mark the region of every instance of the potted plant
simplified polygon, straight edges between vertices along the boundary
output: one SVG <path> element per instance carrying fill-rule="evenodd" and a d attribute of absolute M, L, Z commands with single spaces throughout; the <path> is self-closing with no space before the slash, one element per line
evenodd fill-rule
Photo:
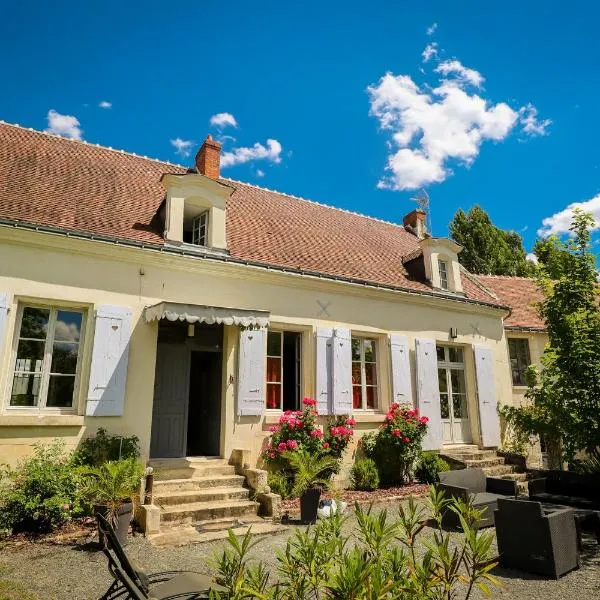
<path fill-rule="evenodd" d="M 143 466 L 136 460 L 131 458 L 114 461 L 109 461 L 98 467 L 87 470 L 83 493 L 84 498 L 93 506 L 94 514 L 100 513 L 111 523 L 119 540 L 122 544 L 126 543 L 128 530 L 132 519 L 135 500 L 143 473 Z"/>
<path fill-rule="evenodd" d="M 300 498 L 301 522 L 305 524 L 315 523 L 321 494 L 329 485 L 331 473 L 335 471 L 337 464 L 336 459 L 328 455 L 312 454 L 304 450 L 286 452 L 285 457 L 295 475 L 295 480 L 292 495 Z"/>

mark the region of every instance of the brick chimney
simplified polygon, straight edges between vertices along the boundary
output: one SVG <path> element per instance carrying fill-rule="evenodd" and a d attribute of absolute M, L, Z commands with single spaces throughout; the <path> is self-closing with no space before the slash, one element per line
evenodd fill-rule
<path fill-rule="evenodd" d="M 405 228 L 412 233 L 419 239 L 424 239 L 428 234 L 426 224 L 426 212 L 421 209 L 415 209 L 403 218 L 403 224 Z"/>
<path fill-rule="evenodd" d="M 195 157 L 195 162 L 198 172 L 206 176 L 214 179 L 218 179 L 220 175 L 220 159 L 221 143 L 217 141 L 213 140 L 212 136 L 209 134 Z"/>

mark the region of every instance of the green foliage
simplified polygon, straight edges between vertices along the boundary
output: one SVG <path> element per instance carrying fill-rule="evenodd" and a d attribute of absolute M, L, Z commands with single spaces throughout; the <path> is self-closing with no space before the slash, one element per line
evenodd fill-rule
<path fill-rule="evenodd" d="M 426 451 L 421 453 L 418 465 L 415 474 L 418 480 L 424 483 L 432 484 L 439 482 L 439 473 L 441 472 L 448 471 L 450 468 L 447 462 L 438 455 L 436 452 Z"/>
<path fill-rule="evenodd" d="M 130 458 L 138 459 L 140 455 L 139 442 L 139 438 L 135 436 L 126 437 L 108 434 L 105 428 L 99 428 L 95 436 L 83 440 L 74 455 L 74 461 L 78 464 L 94 467 L 98 467 L 106 462 Z"/>
<path fill-rule="evenodd" d="M 472 273 L 517 276 L 532 276 L 535 272 L 535 265 L 526 259 L 526 253 L 523 247 L 521 236 L 516 232 L 503 230 L 495 226 L 486 212 L 479 205 L 474 205 L 467 213 L 460 208 L 454 216 L 449 226 L 451 238 L 464 248 L 458 255 L 460 263 Z"/>
<path fill-rule="evenodd" d="M 579 451 L 593 453 L 600 445 L 600 333 L 600 312 L 598 308 L 596 258 L 592 251 L 590 231 L 594 224 L 593 216 L 576 209 L 570 230 L 572 235 L 565 242 L 554 238 L 551 242 L 562 255 L 560 272 L 550 271 L 542 264 L 537 283 L 545 296 L 538 310 L 548 330 L 549 342 L 541 359 L 542 367 L 540 373 L 532 366 L 528 372 L 528 390 L 526 396 L 531 402 L 523 407 L 507 407 L 503 413 L 508 422 L 515 430 L 528 435 L 542 435 L 546 441 L 552 466 L 560 465 L 561 459 L 571 463 Z M 550 274 L 559 276 L 553 279 Z"/>
<path fill-rule="evenodd" d="M 355 490 L 373 491 L 379 487 L 379 476 L 376 464 L 373 459 L 367 458 L 356 460 L 351 471 L 351 479 L 352 485 Z"/>
<path fill-rule="evenodd" d="M 0 600 L 37 600 L 37 596 L 31 592 L 27 591 L 21 584 L 15 581 L 0 578 Z"/>
<path fill-rule="evenodd" d="M 290 468 L 294 473 L 294 485 L 292 491 L 293 497 L 300 497 L 307 489 L 318 487 L 326 489 L 329 485 L 331 474 L 337 465 L 337 459 L 327 455 L 312 454 L 305 450 L 298 450 L 298 451 L 286 453 L 285 458 L 288 460 Z"/>
<path fill-rule="evenodd" d="M 562 246 L 560 240 L 555 234 L 546 238 L 537 240 L 534 245 L 533 251 L 539 262 L 540 266 L 543 266 L 546 274 L 550 279 L 557 280 L 569 269 L 569 265 L 573 258 L 572 254 Z"/>
<path fill-rule="evenodd" d="M 597 451 L 582 459 L 574 459 L 569 468 L 581 474 L 592 475 L 600 475 L 600 453 Z"/>
<path fill-rule="evenodd" d="M 470 505 L 447 500 L 432 488 L 427 506 L 416 502 L 412 499 L 401 505 L 396 519 L 390 518 L 388 511 L 356 508 L 357 532 L 350 537 L 343 527 L 345 518 L 337 514 L 306 529 L 297 529 L 277 557 L 277 577 L 260 562 L 253 563 L 249 555 L 253 544 L 250 532 L 240 541 L 231 534 L 229 540 L 230 547 L 216 558 L 217 582 L 229 589 L 228 598 L 235 600 L 381 600 L 395 598 L 399 600 L 446 600 L 460 597 L 468 600 L 475 587 L 489 595 L 488 585 L 499 585 L 490 572 L 496 563 L 492 561 L 494 532 L 478 530 L 477 523 L 480 514 Z M 421 542 L 422 533 L 429 519 L 441 524 L 441 509 L 447 505 L 458 513 L 463 529 L 460 539 L 450 542 L 450 534 L 439 529 L 434 531 L 432 540 Z M 211 593 L 211 600 L 217 600 L 218 593 Z"/>
<path fill-rule="evenodd" d="M 285 500 L 291 496 L 294 483 L 294 475 L 288 471 L 281 470 L 279 471 L 273 471 L 268 473 L 268 484 L 271 489 L 271 491 L 279 495 Z"/>
<path fill-rule="evenodd" d="M 66 523 L 73 517 L 83 514 L 80 498 L 80 491 L 83 479 L 79 470 L 73 466 L 72 462 L 62 443 L 56 442 L 52 444 L 36 446 L 33 456 L 19 465 L 15 471 L 5 472 L 0 489 L 0 529 L 6 529 L 15 533 L 21 532 L 46 533 Z"/>

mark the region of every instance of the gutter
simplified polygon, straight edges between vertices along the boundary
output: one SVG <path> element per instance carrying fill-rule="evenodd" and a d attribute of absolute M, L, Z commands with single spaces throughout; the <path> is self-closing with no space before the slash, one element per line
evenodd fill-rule
<path fill-rule="evenodd" d="M 247 266 L 276 272 L 293 274 L 325 280 L 353 284 L 375 289 L 400 292 L 412 295 L 429 297 L 501 310 L 510 311 L 510 307 L 500 304 L 496 304 L 463 297 L 453 296 L 442 293 L 416 290 L 404 287 L 377 283 L 360 279 L 325 274 L 317 272 L 256 261 L 234 258 L 228 255 L 202 254 L 198 252 L 151 242 L 143 242 L 101 234 L 95 234 L 47 225 L 35 224 L 20 220 L 10 219 L 0 217 L 0 227 L 32 231 L 62 236 L 70 238 L 103 242 L 115 245 L 154 251 L 159 253 L 233 264 Z"/>

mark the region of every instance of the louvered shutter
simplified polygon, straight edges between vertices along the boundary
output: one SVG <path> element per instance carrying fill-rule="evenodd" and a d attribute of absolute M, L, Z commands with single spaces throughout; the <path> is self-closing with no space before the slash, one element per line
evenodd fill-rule
<path fill-rule="evenodd" d="M 489 346 L 480 345 L 476 345 L 474 349 L 478 398 L 482 443 L 483 447 L 498 447 L 500 444 L 500 419 L 497 410 L 497 401 L 494 376 L 493 371 L 493 362 L 492 351 Z"/>
<path fill-rule="evenodd" d="M 333 338 L 333 414 L 351 414 L 353 409 L 352 394 L 352 368 L 351 335 L 349 329 L 339 328 L 335 328 Z"/>
<path fill-rule="evenodd" d="M 125 394 L 129 348 L 132 326 L 132 313 L 129 307 L 102 305 L 96 308 L 94 340 L 86 412 L 88 416 L 121 416 L 124 412 Z"/>
<path fill-rule="evenodd" d="M 240 329 L 239 348 L 237 394 L 237 411 L 239 416 L 250 415 L 262 415 L 265 409 L 266 353 L 266 337 L 267 333 L 265 329 Z"/>
<path fill-rule="evenodd" d="M 392 384 L 393 402 L 413 405 L 411 372 L 410 369 L 410 358 L 408 344 L 408 340 L 406 336 L 397 334 L 390 334 L 390 341 L 392 378 Z"/>
<path fill-rule="evenodd" d="M 0 371 L 2 366 L 3 351 L 6 346 L 6 335 L 8 316 L 8 312 L 10 307 L 11 301 L 11 296 L 6 292 L 0 292 Z"/>
<path fill-rule="evenodd" d="M 316 395 L 317 407 L 319 414 L 331 414 L 332 365 L 333 357 L 332 351 L 333 341 L 332 339 L 333 331 L 331 328 L 318 328 L 316 334 Z"/>
<path fill-rule="evenodd" d="M 423 450 L 439 450 L 443 443 L 443 429 L 440 408 L 440 396 L 438 379 L 436 345 L 434 340 L 423 338 L 416 338 L 416 347 L 417 387 L 417 399 L 420 416 L 425 416 L 429 419 L 427 431 L 422 444 Z"/>

